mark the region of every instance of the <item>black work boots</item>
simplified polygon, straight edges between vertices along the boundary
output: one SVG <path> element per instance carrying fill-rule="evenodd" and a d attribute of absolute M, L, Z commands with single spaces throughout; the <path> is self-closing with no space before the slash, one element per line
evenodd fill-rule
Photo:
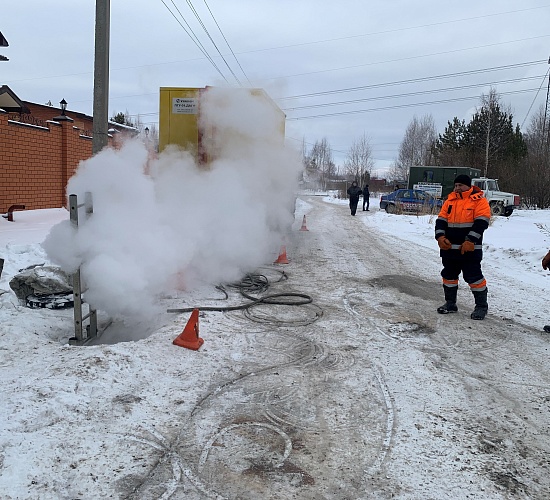
<path fill-rule="evenodd" d="M 458 287 L 457 286 L 451 287 L 443 285 L 445 298 L 446 303 L 436 309 L 439 314 L 447 314 L 457 312 L 458 310 L 456 303 Z"/>
<path fill-rule="evenodd" d="M 478 320 L 483 320 L 486 315 L 488 310 L 487 295 L 487 289 L 481 291 L 474 291 L 473 293 L 475 300 L 475 306 L 474 310 L 471 314 L 471 319 Z"/>
<path fill-rule="evenodd" d="M 483 320 L 488 312 L 487 293 L 487 289 L 480 291 L 474 291 L 473 293 L 475 301 L 475 307 L 470 316 L 472 320 Z M 458 312 L 458 308 L 456 303 L 458 287 L 451 287 L 443 285 L 446 303 L 436 309 L 439 314 L 446 314 Z"/>

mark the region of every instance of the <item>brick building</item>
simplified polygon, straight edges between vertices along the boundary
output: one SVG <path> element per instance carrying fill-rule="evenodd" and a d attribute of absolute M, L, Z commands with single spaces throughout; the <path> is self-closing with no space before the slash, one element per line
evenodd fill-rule
<path fill-rule="evenodd" d="M 78 166 L 79 162 L 92 157 L 92 141 L 93 117 L 81 113 L 67 110 L 63 112 L 60 108 L 23 101 L 18 98 L 5 84 L 0 89 L 0 213 L 4 213 L 13 205 L 24 205 L 26 209 L 58 208 L 66 205 L 66 185 Z M 124 134 L 137 133 L 137 129 L 123 126 L 110 122 L 110 132 L 116 130 Z M 109 144 L 113 145 L 113 139 L 110 135 Z"/>

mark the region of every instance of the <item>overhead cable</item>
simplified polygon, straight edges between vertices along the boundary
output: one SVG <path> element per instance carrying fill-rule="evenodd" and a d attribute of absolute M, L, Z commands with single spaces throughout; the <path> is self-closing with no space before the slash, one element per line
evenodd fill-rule
<path fill-rule="evenodd" d="M 546 59 L 499 66 L 459 72 L 443 74 L 404 80 L 400 80 L 392 82 L 387 82 L 362 86 L 345 88 L 326 91 L 278 98 L 277 100 L 295 99 L 300 98 L 316 97 L 326 95 L 364 90 L 383 87 L 430 81 L 441 79 L 453 78 L 475 74 L 518 68 L 536 65 L 546 62 Z"/>
<path fill-rule="evenodd" d="M 528 117 L 535 102 L 546 79 L 547 78 L 549 78 L 550 68 L 549 68 L 546 73 L 546 74 L 543 78 L 535 96 L 530 106 L 522 123 L 520 128 L 523 128 L 523 126 Z M 550 85 L 550 79 L 549 81 L 549 87 Z M 548 99 L 547 102 L 548 104 Z M 545 115 L 546 117 L 546 112 Z"/>
<path fill-rule="evenodd" d="M 199 15 L 192 3 L 191 0 L 186 0 L 187 3 L 190 9 L 201 26 L 213 45 L 220 56 L 231 73 L 239 85 L 243 86 L 242 85 L 239 79 L 230 66 L 218 47 Z"/>
<path fill-rule="evenodd" d="M 407 61 L 441 55 L 445 55 L 465 51 L 469 51 L 484 48 L 492 47 L 501 45 L 533 40 L 541 38 L 548 38 L 550 35 L 546 34 L 543 35 L 507 41 L 503 42 L 499 42 L 477 46 L 461 48 L 452 50 L 433 53 L 400 58 L 382 61 L 371 62 L 367 63 L 343 67 L 320 70 L 303 73 L 272 77 L 265 77 L 264 80 L 270 80 L 285 79 L 308 75 L 353 69 L 369 66 Z"/>
<path fill-rule="evenodd" d="M 220 33 L 224 39 L 230 51 L 242 72 L 245 77 L 250 85 L 252 85 L 239 61 L 236 56 L 228 41 L 220 27 L 206 0 L 203 0 L 215 23 Z"/>
<path fill-rule="evenodd" d="M 323 114 L 306 116 L 291 118 L 287 118 L 288 121 L 294 121 L 317 118 L 321 118 L 353 114 L 367 113 L 372 112 L 383 111 L 413 107 L 433 105 L 454 102 L 473 100 L 478 100 L 480 96 L 469 96 L 471 97 L 466 97 L 447 99 L 436 101 L 404 104 L 379 108 L 365 109 Z M 499 93 L 501 95 L 508 95 L 532 92 L 537 89 L 525 89 L 521 90 Z"/>
<path fill-rule="evenodd" d="M 318 44 L 323 43 L 327 43 L 358 38 L 384 34 L 389 34 L 423 28 L 428 28 L 448 24 L 463 22 L 509 14 L 515 14 L 526 11 L 538 9 L 549 8 L 549 4 L 540 6 L 523 9 L 508 11 L 452 20 L 413 26 L 392 29 L 375 32 L 361 34 L 335 38 L 304 42 L 274 47 L 264 48 L 252 50 L 246 52 L 257 52 L 275 50 Z"/>
<path fill-rule="evenodd" d="M 227 79 L 218 67 L 212 58 L 208 53 L 196 36 L 187 22 L 177 7 L 172 0 L 172 2 L 183 20 L 186 23 L 193 35 L 189 32 L 172 11 L 165 2 L 164 0 L 160 0 L 178 23 L 199 49 L 207 59 L 214 67 L 224 80 L 228 83 Z"/>
<path fill-rule="evenodd" d="M 295 111 L 305 109 L 309 109 L 341 105 L 353 104 L 363 102 L 400 98 L 444 92 L 449 92 L 474 88 L 483 87 L 490 85 L 513 83 L 517 83 L 527 80 L 539 79 L 541 76 L 532 76 L 534 77 L 529 77 L 505 80 L 500 81 L 466 85 L 436 89 L 397 94 L 350 100 L 300 106 L 295 107 L 283 108 L 283 111 Z"/>
<path fill-rule="evenodd" d="M 371 89 L 396 86 L 414 83 L 424 82 L 470 75 L 479 74 L 490 72 L 532 66 L 547 62 L 544 60 L 532 61 L 499 66 L 438 75 L 435 75 L 411 79 L 386 82 L 362 86 L 338 89 L 320 92 L 277 98 L 276 101 L 291 99 L 314 97 Z M 158 92 L 152 93 L 136 94 L 120 96 L 113 96 L 109 99 L 115 99 L 131 97 L 137 97 L 151 95 L 158 95 Z M 91 100 L 80 100 L 74 102 L 86 102 Z"/>

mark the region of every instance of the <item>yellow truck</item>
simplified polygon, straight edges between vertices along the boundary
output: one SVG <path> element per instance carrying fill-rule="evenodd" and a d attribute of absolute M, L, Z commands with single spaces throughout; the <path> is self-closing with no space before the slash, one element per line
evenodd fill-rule
<path fill-rule="evenodd" d="M 254 141 L 257 131 L 266 131 L 265 137 L 284 143 L 285 125 L 286 116 L 263 89 L 224 88 L 207 86 L 203 88 L 160 87 L 159 128 L 159 153 L 172 144 L 190 152 L 195 158 L 199 166 L 206 167 L 218 156 L 219 150 L 229 143 L 242 141 L 245 136 Z M 255 106 L 263 110 L 260 112 L 254 113 Z M 271 127 L 275 132 L 269 131 Z"/>

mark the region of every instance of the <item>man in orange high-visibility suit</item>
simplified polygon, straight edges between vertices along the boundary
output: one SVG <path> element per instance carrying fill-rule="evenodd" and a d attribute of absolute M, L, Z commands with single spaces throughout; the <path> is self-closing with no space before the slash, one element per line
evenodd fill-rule
<path fill-rule="evenodd" d="M 461 271 L 464 279 L 469 285 L 475 299 L 475 308 L 470 317 L 475 320 L 483 320 L 488 312 L 487 293 L 487 284 L 481 269 L 483 232 L 488 228 L 491 215 L 490 206 L 482 191 L 476 186 L 471 187 L 471 178 L 466 175 L 458 175 L 454 181 L 454 190 L 449 195 L 443 205 L 435 224 L 435 237 L 438 243 L 443 266 L 442 274 L 445 299 L 445 303 L 436 310 L 442 315 L 459 311 L 456 304 L 459 276 Z"/>

